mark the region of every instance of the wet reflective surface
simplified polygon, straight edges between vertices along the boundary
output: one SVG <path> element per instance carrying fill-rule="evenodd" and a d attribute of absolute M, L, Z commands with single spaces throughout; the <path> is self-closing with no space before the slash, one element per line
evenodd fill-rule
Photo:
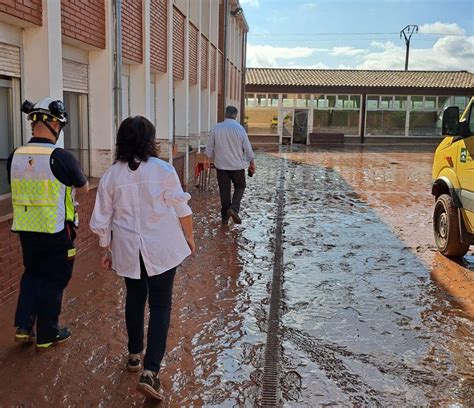
<path fill-rule="evenodd" d="M 280 386 L 283 406 L 393 406 L 422 405 L 468 407 L 474 405 L 474 258 L 471 254 L 457 264 L 435 253 L 430 225 L 433 201 L 430 194 L 432 152 L 364 151 L 311 151 L 300 148 L 292 152 L 260 153 L 257 158 L 258 173 L 249 182 L 242 206 L 243 225 L 220 225 L 218 197 L 215 182 L 209 191 L 192 193 L 199 252 L 180 268 L 175 282 L 173 315 L 162 378 L 168 398 L 159 405 L 146 400 L 135 391 L 138 375 L 125 372 L 126 340 L 123 307 L 124 284 L 120 278 L 100 270 L 98 251 L 90 251 L 79 258 L 73 280 L 65 296 L 62 320 L 73 329 L 73 339 L 60 347 L 41 354 L 12 342 L 13 303 L 1 308 L 0 326 L 0 406 L 91 406 L 118 407 L 141 406 L 193 406 L 252 407 L 259 404 L 275 244 L 276 194 L 279 166 L 284 168 L 285 203 L 283 211 L 283 275 L 279 357 L 281 365 Z"/>

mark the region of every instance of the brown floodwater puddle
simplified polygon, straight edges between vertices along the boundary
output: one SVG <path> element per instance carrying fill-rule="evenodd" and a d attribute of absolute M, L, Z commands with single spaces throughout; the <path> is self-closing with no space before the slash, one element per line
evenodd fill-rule
<path fill-rule="evenodd" d="M 468 257 L 463 267 L 437 256 L 431 243 L 429 191 L 425 193 L 431 158 L 425 153 L 340 152 L 298 151 L 280 154 L 285 160 L 285 200 L 282 241 L 284 256 L 280 355 L 282 402 L 286 406 L 402 406 L 406 405 L 473 406 L 474 326 L 455 295 L 449 295 L 430 279 L 431 266 L 470 269 Z M 14 305 L 9 303 L 0 313 L 0 406 L 92 406 L 115 407 L 145 406 L 188 407 L 213 406 L 254 406 L 259 404 L 275 241 L 275 204 L 276 174 L 281 159 L 261 152 L 257 157 L 258 173 L 250 180 L 242 205 L 243 226 L 220 226 L 217 189 L 214 182 L 210 191 L 192 193 L 199 252 L 181 267 L 176 279 L 171 329 L 162 377 L 167 396 L 163 404 L 149 402 L 135 392 L 138 375 L 125 372 L 126 340 L 123 316 L 123 280 L 100 270 L 98 251 L 89 251 L 78 259 L 73 280 L 65 295 L 63 319 L 75 333 L 71 341 L 44 354 L 13 343 L 11 323 Z M 418 167 L 416 172 L 402 173 L 407 161 Z M 400 192 L 397 196 L 391 187 L 396 186 Z"/>

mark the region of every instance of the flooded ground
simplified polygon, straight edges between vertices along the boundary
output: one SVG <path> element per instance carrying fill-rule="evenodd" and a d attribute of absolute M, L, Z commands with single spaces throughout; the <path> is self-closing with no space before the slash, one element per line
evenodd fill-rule
<path fill-rule="evenodd" d="M 215 182 L 209 191 L 192 193 L 199 253 L 181 267 L 175 283 L 174 306 L 166 360 L 162 374 L 167 400 L 157 406 L 135 392 L 138 375 L 125 372 L 126 342 L 123 308 L 124 284 L 118 277 L 100 270 L 97 250 L 81 255 L 65 300 L 62 321 L 69 324 L 75 335 L 71 341 L 49 352 L 37 353 L 30 347 L 14 345 L 11 324 L 15 304 L 9 304 L 0 312 L 0 406 L 91 406 L 116 407 L 145 406 L 190 407 L 196 406 L 251 407 L 262 403 L 269 306 L 272 301 L 272 281 L 275 271 L 275 249 L 281 246 L 282 253 L 279 345 L 273 352 L 280 368 L 277 378 L 282 406 L 474 406 L 474 258 L 471 254 L 458 264 L 439 256 L 434 249 L 431 228 L 432 199 L 430 192 L 432 152 L 418 152 L 335 150 L 329 152 L 301 149 L 279 153 L 259 152 L 257 159 L 258 172 L 249 182 L 242 209 L 243 225 L 220 226 L 218 198 Z"/>

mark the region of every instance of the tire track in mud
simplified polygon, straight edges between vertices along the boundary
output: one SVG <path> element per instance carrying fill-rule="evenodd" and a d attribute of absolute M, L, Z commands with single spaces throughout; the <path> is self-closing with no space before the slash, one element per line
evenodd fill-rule
<path fill-rule="evenodd" d="M 275 230 L 273 274 L 271 284 L 270 305 L 268 319 L 267 337 L 264 358 L 264 368 L 262 380 L 262 388 L 260 404 L 264 407 L 275 407 L 281 402 L 279 382 L 280 362 L 280 357 L 281 351 L 279 334 L 281 309 L 283 266 L 283 252 L 282 243 L 285 200 L 285 179 L 286 161 L 281 158 L 278 170 L 279 184 L 276 193 L 276 223 Z"/>
<path fill-rule="evenodd" d="M 413 367 L 402 362 L 391 361 L 387 362 L 364 353 L 354 353 L 343 346 L 316 338 L 305 332 L 291 327 L 284 327 L 284 337 L 292 343 L 306 355 L 324 371 L 327 377 L 331 379 L 347 394 L 350 401 L 355 404 L 361 404 L 373 406 L 385 406 L 391 402 L 380 397 L 380 392 L 375 390 L 364 382 L 358 375 L 349 372 L 349 369 L 344 362 L 344 357 L 376 368 L 381 374 L 398 378 L 409 384 L 417 386 L 423 384 L 431 387 L 436 386 L 438 382 L 434 379 L 430 370 Z"/>

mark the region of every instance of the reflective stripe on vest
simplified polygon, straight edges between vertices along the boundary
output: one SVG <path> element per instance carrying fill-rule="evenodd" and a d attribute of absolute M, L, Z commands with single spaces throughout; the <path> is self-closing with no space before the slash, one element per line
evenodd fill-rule
<path fill-rule="evenodd" d="M 23 231 L 49 233 L 55 233 L 63 230 L 66 220 L 75 221 L 75 212 L 71 188 L 64 185 L 53 174 L 50 165 L 50 157 L 56 146 L 52 144 L 39 144 L 31 143 L 16 150 L 13 157 L 11 169 L 11 186 L 13 210 L 13 231 Z"/>

